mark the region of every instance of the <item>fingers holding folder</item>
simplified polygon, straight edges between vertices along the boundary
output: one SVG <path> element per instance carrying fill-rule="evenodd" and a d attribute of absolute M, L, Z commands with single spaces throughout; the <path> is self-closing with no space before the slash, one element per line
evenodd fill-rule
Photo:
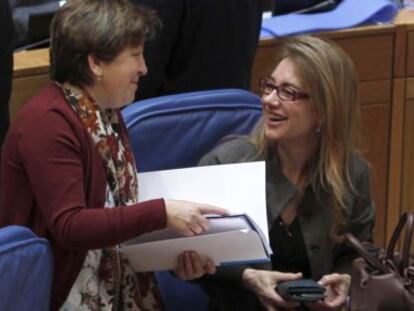
<path fill-rule="evenodd" d="M 201 277 L 205 274 L 213 274 L 217 271 L 215 265 L 211 259 L 201 256 L 197 252 L 193 251 L 185 251 L 178 256 L 177 262 L 177 266 L 174 270 L 174 274 L 178 277 L 183 280 L 193 280 Z"/>
<path fill-rule="evenodd" d="M 196 203 L 187 201 L 175 200 L 165 200 L 167 219 L 167 227 L 186 236 L 194 236 L 208 230 L 209 224 L 207 219 L 204 214 L 228 215 L 230 213 L 225 209 L 206 204 Z"/>
<path fill-rule="evenodd" d="M 206 204 L 194 203 L 195 202 L 172 200 L 165 200 L 167 219 L 167 227 L 176 231 L 186 236 L 194 236 L 202 233 L 208 230 L 209 226 L 209 221 L 203 214 L 208 214 L 227 215 L 230 213 L 225 209 Z M 174 272 L 176 276 L 183 280 L 192 280 L 200 277 L 207 273 L 210 274 L 214 274 L 216 270 L 214 263 L 209 259 L 203 257 L 194 251 L 185 251 L 179 255 L 177 261 L 177 266 Z"/>

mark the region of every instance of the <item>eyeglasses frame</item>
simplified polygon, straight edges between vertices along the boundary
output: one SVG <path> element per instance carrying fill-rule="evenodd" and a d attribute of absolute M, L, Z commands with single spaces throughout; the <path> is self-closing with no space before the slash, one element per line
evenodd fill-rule
<path fill-rule="evenodd" d="M 291 102 L 301 99 L 308 99 L 310 98 L 310 94 L 305 92 L 301 92 L 293 90 L 292 92 L 292 96 L 294 97 L 290 98 L 292 99 L 280 97 L 279 93 L 282 86 L 278 86 L 272 83 L 269 83 L 272 79 L 268 78 L 263 78 L 259 80 L 259 88 L 262 93 L 266 95 L 269 95 L 274 91 L 276 91 L 277 96 L 280 100 L 285 101 L 293 101 Z M 270 84 L 271 85 L 272 91 L 270 92 L 265 92 L 264 89 L 270 86 L 268 85 Z"/>

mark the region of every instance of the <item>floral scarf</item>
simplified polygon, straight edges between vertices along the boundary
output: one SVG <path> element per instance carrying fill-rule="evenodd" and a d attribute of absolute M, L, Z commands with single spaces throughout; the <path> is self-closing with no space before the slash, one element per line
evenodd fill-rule
<path fill-rule="evenodd" d="M 132 310 L 136 311 L 159 310 L 163 309 L 161 298 L 153 273 L 136 273 L 129 267 L 127 258 L 120 252 L 118 247 L 107 249 L 89 250 L 79 274 L 72 288 L 66 301 L 62 307 L 62 311 L 71 310 L 93 311 L 100 310 Z M 120 112 L 114 109 L 100 109 L 96 103 L 80 89 L 66 83 L 60 86 L 68 102 L 77 114 L 92 138 L 106 168 L 107 184 L 105 208 L 113 208 L 137 203 L 138 197 L 138 184 L 134 159 L 121 119 Z"/>

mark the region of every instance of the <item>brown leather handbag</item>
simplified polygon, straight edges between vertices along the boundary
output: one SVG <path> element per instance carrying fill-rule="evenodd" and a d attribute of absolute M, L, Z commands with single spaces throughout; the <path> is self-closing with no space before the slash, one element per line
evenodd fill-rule
<path fill-rule="evenodd" d="M 346 234 L 346 238 L 362 257 L 354 260 L 352 270 L 352 281 L 350 291 L 350 311 L 414 311 L 414 260 L 410 255 L 410 249 L 413 236 L 414 222 L 414 214 L 410 213 L 405 213 L 401 217 L 399 222 L 386 249 L 374 254 L 367 251 L 368 245 L 359 241 L 350 233 Z M 395 247 L 404 227 L 406 228 L 405 232 L 402 252 L 396 252 Z"/>

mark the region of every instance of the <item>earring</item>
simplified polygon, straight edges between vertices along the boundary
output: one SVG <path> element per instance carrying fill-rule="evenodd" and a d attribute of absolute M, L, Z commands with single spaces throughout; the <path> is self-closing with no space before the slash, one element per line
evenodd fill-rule
<path fill-rule="evenodd" d="M 96 76 L 96 78 L 97 82 L 101 82 L 103 78 L 102 79 L 102 75 L 100 75 Z"/>

